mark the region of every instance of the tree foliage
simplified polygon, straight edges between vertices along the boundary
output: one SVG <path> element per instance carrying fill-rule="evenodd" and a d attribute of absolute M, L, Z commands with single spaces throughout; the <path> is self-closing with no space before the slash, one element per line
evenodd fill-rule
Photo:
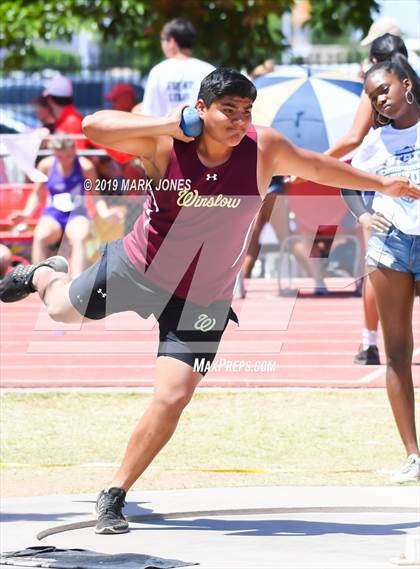
<path fill-rule="evenodd" d="M 309 25 L 315 34 L 323 34 L 340 35 L 344 30 L 350 26 L 354 28 L 359 29 L 366 33 L 372 22 L 371 13 L 379 11 L 379 5 L 378 0 L 347 0 L 343 1 L 337 0 L 311 0 L 311 18 L 307 25 Z"/>
<path fill-rule="evenodd" d="M 57 39 L 69 39 L 74 32 L 82 28 L 91 30 L 100 41 L 109 45 L 114 45 L 116 50 L 132 50 L 138 67 L 144 72 L 162 58 L 159 42 L 159 32 L 166 21 L 178 16 L 183 16 L 191 20 L 199 32 L 199 44 L 196 54 L 216 64 L 250 69 L 267 58 L 277 59 L 285 46 L 281 28 L 281 16 L 294 5 L 294 0 L 186 0 L 180 3 L 169 0 L 3 0 L 0 6 L 0 44 L 7 49 L 3 64 L 8 69 L 19 69 L 27 55 L 36 53 L 36 44 L 40 39 L 47 42 Z M 344 22 L 366 31 L 371 23 L 370 11 L 377 8 L 377 0 L 312 0 L 312 14 L 309 25 L 320 32 L 339 33 Z"/>

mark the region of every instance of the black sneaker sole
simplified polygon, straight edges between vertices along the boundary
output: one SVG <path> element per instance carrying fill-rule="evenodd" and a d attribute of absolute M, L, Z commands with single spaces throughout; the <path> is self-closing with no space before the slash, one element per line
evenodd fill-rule
<path fill-rule="evenodd" d="M 121 528 L 110 526 L 106 526 L 100 529 L 96 526 L 94 530 L 96 534 L 103 535 L 113 535 L 127 533 L 129 532 L 129 528 L 128 523 L 126 527 L 119 527 Z M 98 510 L 97 505 L 95 502 L 94 511 L 94 515 L 97 517 L 99 513 Z"/>
<path fill-rule="evenodd" d="M 96 534 L 109 535 L 113 535 L 117 534 L 128 533 L 129 531 L 129 527 L 125 528 L 117 528 L 110 526 L 111 527 L 106 527 L 99 529 L 95 526 L 95 532 Z"/>

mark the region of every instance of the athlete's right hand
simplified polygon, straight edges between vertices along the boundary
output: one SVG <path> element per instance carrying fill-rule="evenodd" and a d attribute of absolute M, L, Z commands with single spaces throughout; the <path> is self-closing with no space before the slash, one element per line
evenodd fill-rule
<path fill-rule="evenodd" d="M 405 197 L 410 198 L 416 200 L 420 199 L 420 185 L 416 184 L 408 178 L 399 176 L 397 177 L 384 177 L 383 180 L 382 189 L 378 190 L 386 195 L 397 198 L 400 197 Z"/>
<path fill-rule="evenodd" d="M 13 223 L 19 223 L 25 220 L 30 216 L 26 215 L 24 211 L 16 210 L 11 212 L 9 216 L 9 220 Z"/>
<path fill-rule="evenodd" d="M 170 120 L 170 131 L 168 134 L 174 138 L 181 141 L 186 142 L 191 142 L 196 139 L 194 137 L 186 136 L 183 132 L 180 126 L 182 116 L 182 112 L 185 107 L 189 105 L 184 104 L 170 112 L 168 116 Z"/>
<path fill-rule="evenodd" d="M 373 213 L 366 212 L 359 216 L 358 221 L 364 228 L 381 232 L 385 232 L 388 231 L 392 224 L 382 214 L 377 212 Z"/>

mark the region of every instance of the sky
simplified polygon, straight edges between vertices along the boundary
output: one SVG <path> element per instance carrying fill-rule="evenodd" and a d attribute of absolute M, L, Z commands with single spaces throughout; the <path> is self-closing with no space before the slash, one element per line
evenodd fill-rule
<path fill-rule="evenodd" d="M 394 18 L 399 24 L 405 37 L 420 37 L 420 0 L 379 0 L 380 8 L 381 10 L 380 15 Z"/>

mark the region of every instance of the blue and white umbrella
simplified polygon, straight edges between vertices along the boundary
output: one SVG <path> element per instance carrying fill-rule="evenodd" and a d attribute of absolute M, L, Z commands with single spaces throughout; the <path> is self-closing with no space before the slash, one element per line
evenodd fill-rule
<path fill-rule="evenodd" d="M 287 76 L 282 72 L 274 72 L 255 79 L 258 95 L 253 107 L 253 123 L 262 126 L 271 126 L 283 134 L 292 142 L 298 146 L 306 149 L 323 152 L 342 136 L 346 133 L 352 124 L 359 103 L 359 99 L 363 86 L 361 82 L 353 80 L 340 72 L 335 71 L 321 72 L 311 77 L 310 72 L 302 69 Z"/>

